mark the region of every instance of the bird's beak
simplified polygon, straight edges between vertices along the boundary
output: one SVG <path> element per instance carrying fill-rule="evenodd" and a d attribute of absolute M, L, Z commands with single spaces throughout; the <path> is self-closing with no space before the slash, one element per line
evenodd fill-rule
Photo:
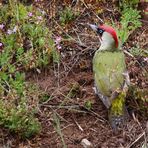
<path fill-rule="evenodd" d="M 88 24 L 92 29 L 93 30 L 97 33 L 98 29 L 98 26 L 93 24 Z M 102 42 L 101 36 L 99 35 L 98 34 L 99 41 Z"/>
<path fill-rule="evenodd" d="M 97 32 L 98 26 L 93 24 L 88 24 L 91 28 L 93 30 L 96 32 Z"/>

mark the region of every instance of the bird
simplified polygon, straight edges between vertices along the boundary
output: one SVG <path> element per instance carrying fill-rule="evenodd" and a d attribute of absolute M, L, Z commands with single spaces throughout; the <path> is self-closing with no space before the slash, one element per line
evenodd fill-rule
<path fill-rule="evenodd" d="M 95 90 L 96 93 L 103 103 L 107 109 L 108 111 L 108 119 L 113 130 L 116 131 L 117 129 L 121 129 L 125 124 L 129 117 L 129 115 L 125 103 L 126 105 L 126 94 L 127 94 L 130 83 L 130 81 L 125 61 L 125 56 L 123 51 L 119 46 L 119 42 L 116 31 L 113 27 L 103 24 L 98 25 L 90 24 L 88 25 L 96 32 L 98 37 L 101 44 L 99 48 L 99 49 L 96 50 L 94 55 L 92 65 L 93 63 L 93 70 Z"/>

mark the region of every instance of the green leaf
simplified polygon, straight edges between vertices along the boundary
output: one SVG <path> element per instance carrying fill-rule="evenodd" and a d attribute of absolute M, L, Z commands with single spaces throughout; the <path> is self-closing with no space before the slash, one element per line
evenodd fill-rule
<path fill-rule="evenodd" d="M 45 45 L 45 39 L 42 37 L 38 39 L 39 46 L 42 47 Z"/>

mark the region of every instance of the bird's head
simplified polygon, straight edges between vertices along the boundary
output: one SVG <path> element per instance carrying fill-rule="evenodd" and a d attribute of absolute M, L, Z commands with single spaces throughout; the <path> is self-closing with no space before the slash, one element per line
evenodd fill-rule
<path fill-rule="evenodd" d="M 105 24 L 98 26 L 90 24 L 89 25 L 98 35 L 99 39 L 101 43 L 101 45 L 99 49 L 100 50 L 114 50 L 118 48 L 118 40 L 116 32 L 111 26 L 103 25 Z"/>

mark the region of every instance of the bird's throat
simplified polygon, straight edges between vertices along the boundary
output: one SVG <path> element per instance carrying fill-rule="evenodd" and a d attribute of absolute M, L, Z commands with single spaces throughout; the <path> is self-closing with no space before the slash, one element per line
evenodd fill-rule
<path fill-rule="evenodd" d="M 101 45 L 99 49 L 100 50 L 105 51 L 103 50 L 114 51 L 116 48 L 115 42 L 113 38 L 109 33 L 105 32 L 104 32 L 102 37 L 101 38 L 100 43 L 101 41 Z"/>

